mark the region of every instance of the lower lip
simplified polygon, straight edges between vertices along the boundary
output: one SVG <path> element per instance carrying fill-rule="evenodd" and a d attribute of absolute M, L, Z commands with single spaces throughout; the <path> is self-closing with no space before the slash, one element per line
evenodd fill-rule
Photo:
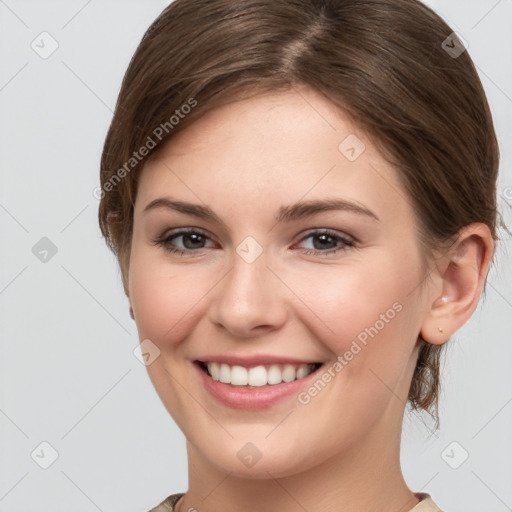
<path fill-rule="evenodd" d="M 284 400 L 292 395 L 296 395 L 303 389 L 309 385 L 311 380 L 315 377 L 322 366 L 321 366 L 304 378 L 292 381 L 287 383 L 283 382 L 279 384 L 250 388 L 241 387 L 223 383 L 215 380 L 200 367 L 198 363 L 194 363 L 194 366 L 198 372 L 206 389 L 213 397 L 226 406 L 237 409 L 254 410 L 268 408 Z"/>

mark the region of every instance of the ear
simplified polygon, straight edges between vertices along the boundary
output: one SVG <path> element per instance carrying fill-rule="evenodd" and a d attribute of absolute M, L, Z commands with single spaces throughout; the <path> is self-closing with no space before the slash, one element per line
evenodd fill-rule
<path fill-rule="evenodd" d="M 448 251 L 439 258 L 437 265 L 435 284 L 432 288 L 429 299 L 431 303 L 423 322 L 421 329 L 421 337 L 430 344 L 440 345 L 446 342 L 450 336 L 466 323 L 476 309 L 488 272 L 494 248 L 493 240 L 489 227 L 482 223 L 473 223 L 461 229 L 458 234 L 455 243 L 451 245 Z"/>

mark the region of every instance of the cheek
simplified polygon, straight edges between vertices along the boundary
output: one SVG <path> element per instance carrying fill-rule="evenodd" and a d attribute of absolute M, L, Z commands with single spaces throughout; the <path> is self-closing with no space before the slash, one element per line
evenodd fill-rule
<path fill-rule="evenodd" d="M 140 339 L 148 338 L 154 340 L 157 344 L 165 341 L 170 343 L 177 342 L 190 330 L 201 310 L 202 300 L 213 285 L 207 284 L 213 280 L 202 272 L 193 272 L 189 269 L 176 266 L 167 265 L 153 255 L 146 254 L 142 249 L 139 253 L 135 250 L 132 254 L 133 258 L 130 264 L 129 282 L 130 298 L 134 311 Z"/>
<path fill-rule="evenodd" d="M 279 272 L 298 300 L 283 290 L 283 301 L 292 301 L 294 312 L 317 336 L 328 349 L 339 355 L 350 349 L 352 341 L 356 339 L 363 343 L 374 338 L 376 329 L 380 335 L 392 331 L 402 323 L 398 309 L 402 309 L 411 298 L 406 296 L 418 284 L 419 274 L 409 262 L 408 268 L 389 255 L 375 254 L 372 258 L 341 266 L 308 264 L 307 267 L 291 269 L 282 267 Z M 148 249 L 134 246 L 130 260 L 129 279 L 130 298 L 134 310 L 140 337 L 158 340 L 174 345 L 186 336 L 199 322 L 210 302 L 209 293 L 216 294 L 214 289 L 218 284 L 219 268 L 215 266 L 187 265 L 171 265 L 162 260 L 165 256 L 155 255 L 154 248 Z"/>
<path fill-rule="evenodd" d="M 364 347 L 365 342 L 376 337 L 382 338 L 403 339 L 407 334 L 396 336 L 410 321 L 410 315 L 414 312 L 409 303 L 414 301 L 414 294 L 409 295 L 419 282 L 419 271 L 411 262 L 406 266 L 390 254 L 376 253 L 373 257 L 341 266 L 327 265 L 305 272 L 289 274 L 288 282 L 296 295 L 303 300 L 303 318 L 313 318 L 311 325 L 318 337 L 335 354 L 340 355 L 349 350 L 353 341 L 358 339 Z M 411 324 L 407 330 L 411 330 Z"/>
<path fill-rule="evenodd" d="M 344 409 L 345 414 L 334 421 L 338 428 L 343 428 L 348 415 L 357 423 L 374 421 L 393 395 L 389 390 L 394 390 L 405 398 L 408 385 L 407 374 L 419 329 L 419 301 L 416 293 L 410 293 L 417 287 L 420 277 L 420 267 L 414 264 L 413 252 L 407 266 L 391 255 L 380 254 L 369 260 L 341 268 L 327 267 L 315 275 L 315 279 L 307 283 L 297 276 L 295 283 L 297 295 L 306 298 L 307 304 L 315 314 L 316 320 L 310 325 L 316 336 L 334 355 L 335 363 L 328 368 L 330 375 L 324 375 L 329 381 L 327 393 L 322 392 L 322 398 L 318 403 L 330 410 Z M 308 396 L 303 397 L 304 401 L 314 400 L 315 389 L 307 390 Z M 320 413 L 321 421 L 333 421 Z"/>
<path fill-rule="evenodd" d="M 342 268 L 326 268 L 308 283 L 296 276 L 295 290 L 298 296 L 303 298 L 315 315 L 309 326 L 317 337 L 334 355 L 334 361 L 320 377 L 327 385 L 314 385 L 301 395 L 299 403 L 307 405 L 304 410 L 313 410 L 319 430 L 325 425 L 339 432 L 343 431 L 351 438 L 357 437 L 358 430 L 373 423 L 397 395 L 406 398 L 408 386 L 407 372 L 410 367 L 411 355 L 414 349 L 418 327 L 418 295 L 409 293 L 417 286 L 419 277 L 418 269 L 409 262 L 409 267 L 399 264 L 395 258 L 381 256 L 370 263 L 367 259 L 361 267 L 355 264 Z M 306 316 L 313 317 L 304 307 L 303 321 Z"/>

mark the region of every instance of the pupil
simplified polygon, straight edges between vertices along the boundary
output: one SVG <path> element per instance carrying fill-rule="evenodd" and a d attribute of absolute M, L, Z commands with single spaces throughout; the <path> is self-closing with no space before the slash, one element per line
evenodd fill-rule
<path fill-rule="evenodd" d="M 197 248 L 196 247 L 192 241 L 192 247 L 187 247 L 187 245 L 191 245 L 186 243 L 187 240 L 195 239 L 195 243 L 197 244 L 197 243 L 201 244 L 202 240 L 202 235 L 194 234 L 187 234 L 189 235 L 184 235 L 183 238 L 184 246 L 189 249 L 193 248 Z"/>
<path fill-rule="evenodd" d="M 315 238 L 321 240 L 324 242 L 328 241 L 326 242 L 329 243 L 328 240 L 332 240 L 333 237 L 331 235 L 323 234 L 324 235 L 319 235 Z M 323 244 L 320 244 L 320 247 L 314 247 L 317 248 L 325 248 L 325 243 L 321 243 Z"/>

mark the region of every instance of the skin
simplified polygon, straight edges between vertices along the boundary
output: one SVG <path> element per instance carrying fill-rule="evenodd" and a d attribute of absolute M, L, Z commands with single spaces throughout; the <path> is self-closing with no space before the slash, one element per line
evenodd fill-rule
<path fill-rule="evenodd" d="M 394 169 L 382 158 L 370 139 L 325 97 L 305 86 L 234 102 L 215 108 L 175 136 L 145 165 L 138 185 L 128 279 L 129 298 L 141 340 L 149 339 L 160 349 L 160 356 L 146 369 L 162 401 L 187 438 L 189 488 L 176 509 L 215 512 L 277 510 L 281 512 L 312 511 L 410 511 L 419 501 L 404 481 L 399 463 L 401 423 L 418 352 L 418 336 L 440 345 L 467 320 L 476 307 L 492 255 L 492 239 L 486 225 L 473 224 L 462 230 L 450 253 L 441 254 L 425 269 L 425 254 L 418 240 L 416 215 Z M 220 404 L 205 389 L 192 362 L 207 354 L 270 354 L 323 362 L 328 366 L 349 349 L 353 340 L 397 302 L 402 308 L 307 405 L 299 403 L 296 395 L 276 405 L 259 411 L 236 410 Z M 274 218 L 280 208 L 298 201 L 338 197 L 369 209 L 378 219 L 352 211 L 326 211 L 307 218 L 277 224 Z M 144 209 L 152 200 L 163 197 L 209 206 L 226 225 L 164 208 Z M 153 241 L 193 226 L 206 234 L 206 238 L 177 237 L 166 245 L 190 251 L 183 255 L 170 253 Z M 355 134 L 367 147 L 355 161 L 348 160 L 337 147 L 350 134 Z M 247 263 L 235 250 L 248 235 L 254 238 L 264 251 L 253 263 Z M 249 441 L 261 452 L 261 459 L 250 468 L 242 464 L 236 453 Z M 355 242 L 353 247 L 331 238 L 322 246 L 318 236 L 308 236 L 315 229 L 328 229 Z M 336 254 L 320 254 L 338 246 Z"/>

